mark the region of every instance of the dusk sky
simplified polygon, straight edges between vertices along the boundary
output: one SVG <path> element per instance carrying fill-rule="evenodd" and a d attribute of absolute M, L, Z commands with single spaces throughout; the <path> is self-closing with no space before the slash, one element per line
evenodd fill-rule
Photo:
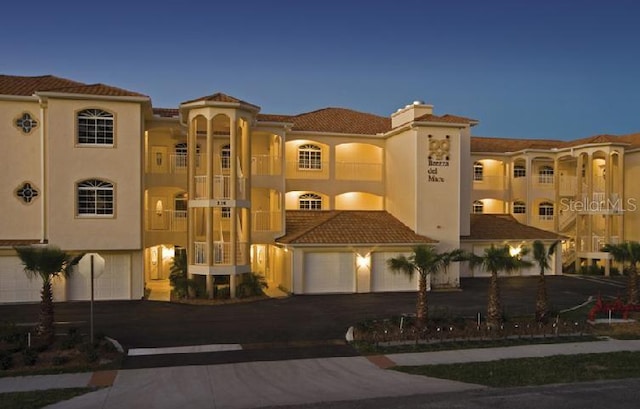
<path fill-rule="evenodd" d="M 83 2 L 67 1 L 4 2 L 0 27 L 0 73 L 14 75 L 54 75 L 88 83 L 101 82 L 150 95 L 155 107 L 177 107 L 180 102 L 220 91 L 261 106 L 263 113 L 294 114 L 330 106 L 339 106 L 386 116 L 416 99 L 434 104 L 436 114 L 452 113 L 480 120 L 472 134 L 482 136 L 572 139 L 604 133 L 617 134 L 640 132 L 640 3 L 636 1 L 386 1 L 215 1 Z"/>

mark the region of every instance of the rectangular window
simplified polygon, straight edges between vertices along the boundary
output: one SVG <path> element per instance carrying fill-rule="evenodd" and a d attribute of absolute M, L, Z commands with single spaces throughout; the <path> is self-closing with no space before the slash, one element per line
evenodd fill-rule
<path fill-rule="evenodd" d="M 78 113 L 77 118 L 77 140 L 78 144 L 105 145 L 113 145 L 114 141 L 114 120 L 113 115 L 105 111 L 94 109 L 88 109 Z"/>

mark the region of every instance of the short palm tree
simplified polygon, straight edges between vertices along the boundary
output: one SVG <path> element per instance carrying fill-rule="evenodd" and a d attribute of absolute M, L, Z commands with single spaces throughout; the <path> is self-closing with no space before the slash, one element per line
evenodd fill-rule
<path fill-rule="evenodd" d="M 533 259 L 539 268 L 540 272 L 538 283 L 535 314 L 536 321 L 542 322 L 546 321 L 548 312 L 548 300 L 545 277 L 545 271 L 551 268 L 549 263 L 560 241 L 558 239 L 548 246 L 550 247 L 545 247 L 544 243 L 539 240 L 534 241 L 532 246 L 533 252 Z"/>
<path fill-rule="evenodd" d="M 42 280 L 41 301 L 37 333 L 47 343 L 52 343 L 54 339 L 54 309 L 52 287 L 52 278 L 60 276 L 69 278 L 72 272 L 72 267 L 78 263 L 83 254 L 74 257 L 56 247 L 50 246 L 28 246 L 24 247 L 14 247 L 23 265 L 25 272 L 30 279 L 38 277 Z"/>
<path fill-rule="evenodd" d="M 188 271 L 188 266 L 187 255 L 185 251 L 175 252 L 170 269 L 169 279 L 172 286 L 173 286 L 174 292 L 177 298 L 188 298 L 189 283 L 187 271 Z"/>
<path fill-rule="evenodd" d="M 516 255 L 512 255 L 509 245 L 499 246 L 492 245 L 485 249 L 482 256 L 471 253 L 465 257 L 469 262 L 471 268 L 481 267 L 482 269 L 491 273 L 490 283 L 488 292 L 487 315 L 486 319 L 489 326 L 496 327 L 501 324 L 503 317 L 503 312 L 501 304 L 500 291 L 498 281 L 498 273 L 501 271 L 506 273 L 510 273 L 533 264 L 520 258 L 528 252 L 526 248 L 521 249 L 520 253 Z"/>
<path fill-rule="evenodd" d="M 462 250 L 455 250 L 448 252 L 439 253 L 434 247 L 428 246 L 415 246 L 410 256 L 401 255 L 387 260 L 388 267 L 393 271 L 405 273 L 411 277 L 417 271 L 419 275 L 419 283 L 416 313 L 416 324 L 418 328 L 423 328 L 427 325 L 428 315 L 427 284 L 427 278 L 429 274 L 435 274 L 446 271 L 451 262 L 460 260 L 462 254 Z"/>
<path fill-rule="evenodd" d="M 622 264 L 623 268 L 627 262 L 629 266 L 628 270 L 627 295 L 627 304 L 638 304 L 638 278 L 637 274 L 638 268 L 638 263 L 640 263 L 640 243 L 635 241 L 628 241 L 620 244 L 606 244 L 601 251 L 609 252 L 613 256 L 614 260 Z"/>

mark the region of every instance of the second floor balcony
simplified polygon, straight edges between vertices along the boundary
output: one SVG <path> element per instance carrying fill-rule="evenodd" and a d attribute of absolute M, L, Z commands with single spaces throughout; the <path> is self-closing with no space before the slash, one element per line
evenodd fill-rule
<path fill-rule="evenodd" d="M 231 176 L 227 175 L 214 175 L 213 178 L 212 183 L 209 183 L 209 178 L 205 175 L 195 176 L 195 192 L 194 199 L 210 199 L 210 194 L 208 193 L 212 190 L 212 198 L 215 199 L 227 200 L 232 199 L 232 185 Z M 237 178 L 236 195 L 236 199 L 243 200 L 247 198 L 246 189 L 246 178 Z"/>
<path fill-rule="evenodd" d="M 249 244 L 241 242 L 236 243 L 236 259 L 234 264 L 232 257 L 232 242 L 214 241 L 212 244 L 212 255 L 213 259 L 209 261 L 209 247 L 207 242 L 194 242 L 194 254 L 192 262 L 196 265 L 244 265 L 249 264 L 250 253 L 249 250 Z"/>

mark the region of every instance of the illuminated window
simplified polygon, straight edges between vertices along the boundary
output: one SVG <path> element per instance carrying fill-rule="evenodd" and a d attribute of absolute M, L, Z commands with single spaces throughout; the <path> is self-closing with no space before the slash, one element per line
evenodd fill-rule
<path fill-rule="evenodd" d="M 114 209 L 114 187 L 111 183 L 96 179 L 92 179 L 83 181 L 77 184 L 77 215 L 113 215 Z"/>
<path fill-rule="evenodd" d="M 484 205 L 482 201 L 474 201 L 473 203 L 472 212 L 475 214 L 482 214 L 484 209 Z"/>
<path fill-rule="evenodd" d="M 231 145 L 227 144 L 221 147 L 220 160 L 221 158 L 221 167 L 223 170 L 227 170 L 231 168 L 231 151 L 230 146 Z"/>
<path fill-rule="evenodd" d="M 175 160 L 175 168 L 187 168 L 187 163 L 188 146 L 186 142 L 182 142 L 178 143 L 174 146 Z M 200 166 L 199 165 L 200 155 L 200 145 L 196 145 L 196 167 Z"/>
<path fill-rule="evenodd" d="M 97 109 L 89 109 L 78 112 L 77 119 L 78 144 L 105 145 L 113 145 L 114 141 L 114 117 L 112 113 Z"/>
<path fill-rule="evenodd" d="M 303 170 L 322 170 L 322 152 L 320 147 L 316 145 L 308 144 L 307 145 L 303 145 L 298 148 L 298 169 Z"/>
<path fill-rule="evenodd" d="M 482 181 L 483 179 L 484 167 L 482 163 L 478 162 L 474 162 L 473 169 L 474 174 L 473 175 L 474 179 L 472 180 L 477 181 Z"/>
<path fill-rule="evenodd" d="M 299 210 L 322 210 L 322 199 L 318 194 L 307 193 L 299 196 Z"/>
<path fill-rule="evenodd" d="M 539 211 L 539 219 L 542 221 L 546 221 L 553 220 L 554 214 L 554 206 L 552 203 L 548 202 L 541 202 L 538 209 Z"/>
<path fill-rule="evenodd" d="M 523 165 L 515 165 L 513 171 L 513 177 L 516 178 L 526 177 L 526 167 Z"/>

